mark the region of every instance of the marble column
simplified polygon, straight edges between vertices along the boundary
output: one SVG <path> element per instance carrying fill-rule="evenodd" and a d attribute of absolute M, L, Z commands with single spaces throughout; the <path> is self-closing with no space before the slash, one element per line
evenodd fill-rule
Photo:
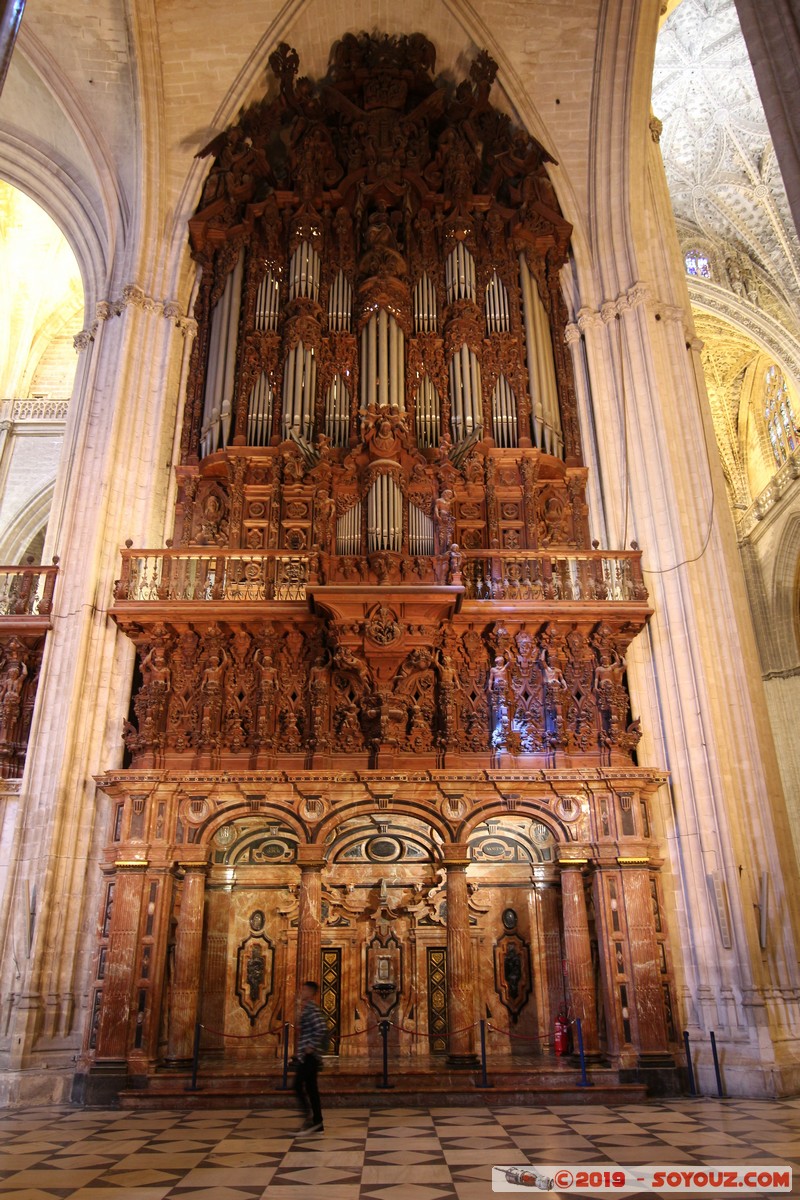
<path fill-rule="evenodd" d="M 298 848 L 298 863 L 301 873 L 299 895 L 299 908 L 296 965 L 296 983 L 298 996 L 302 984 L 308 980 L 320 983 L 321 933 L 321 872 L 324 865 L 324 848 L 317 845 L 300 844 Z"/>
<path fill-rule="evenodd" d="M 466 871 L 469 864 L 467 843 L 452 843 L 443 845 L 443 865 L 446 871 L 447 937 L 447 991 L 449 1042 L 448 1062 L 452 1065 L 473 1065 L 475 1061 L 475 1000 L 470 937 L 468 894 Z"/>
<path fill-rule="evenodd" d="M 662 981 L 659 965 L 649 873 L 647 869 L 626 866 L 621 873 L 621 878 L 628 938 L 632 987 L 632 1011 L 637 1049 L 640 1056 L 663 1055 L 668 1052 Z"/>
<path fill-rule="evenodd" d="M 572 1017 L 581 1019 L 584 1048 L 587 1054 L 597 1054 L 599 1050 L 596 1010 L 596 991 L 582 868 L 583 864 L 561 862 L 562 903 L 564 930 L 564 952 L 566 961 Z M 577 1037 L 574 1044 L 577 1050 Z"/>
<path fill-rule="evenodd" d="M 114 898 L 103 987 L 102 1006 L 97 1038 L 96 1060 L 124 1060 L 132 1040 L 131 1015 L 133 992 L 136 974 L 139 967 L 138 938 L 146 876 L 149 865 L 147 861 L 126 861 L 116 863 Z"/>
<path fill-rule="evenodd" d="M 536 882 L 535 889 L 541 921 L 544 971 L 546 982 L 546 1037 L 548 1042 L 553 1039 L 555 1019 L 565 1001 L 563 965 L 557 882 Z"/>
<path fill-rule="evenodd" d="M 170 1061 L 186 1061 L 192 1057 L 195 1024 L 198 1018 L 205 903 L 205 884 L 207 864 L 203 862 L 186 862 L 180 864 L 185 873 L 182 889 L 174 952 L 173 978 L 170 1003 L 167 1057 Z"/>

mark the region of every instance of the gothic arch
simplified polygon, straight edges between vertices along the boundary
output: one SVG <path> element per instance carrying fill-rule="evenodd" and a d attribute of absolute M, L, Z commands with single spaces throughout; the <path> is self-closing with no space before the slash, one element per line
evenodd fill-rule
<path fill-rule="evenodd" d="M 437 76 L 447 72 L 449 63 L 460 65 L 484 47 L 499 65 L 496 95 L 501 104 L 517 116 L 528 133 L 559 158 L 554 137 L 531 100 L 529 93 L 506 53 L 469 0 L 442 0 L 433 7 L 424 0 L 412 0 L 399 8 L 385 0 L 360 0 L 350 8 L 349 25 L 343 26 L 339 10 L 316 0 L 300 0 L 293 6 L 285 6 L 264 31 L 219 104 L 210 126 L 215 132 L 230 126 L 240 109 L 263 92 L 263 76 L 269 54 L 282 40 L 298 46 L 304 73 L 315 79 L 326 75 L 329 49 L 344 33 L 373 28 L 390 34 L 411 33 L 417 28 L 424 29 L 437 49 Z M 175 209 L 177 238 L 183 244 L 187 217 L 196 207 L 208 168 L 206 160 L 193 160 Z M 574 222 L 579 210 L 573 186 L 558 164 L 550 175 L 565 217 Z M 320 10 L 314 23 L 307 15 L 315 3 Z M 439 25 L 436 21 L 436 10 L 446 15 Z M 307 33 L 313 27 L 313 43 Z"/>
<path fill-rule="evenodd" d="M 443 841 L 455 840 L 452 827 L 434 808 L 427 807 L 424 800 L 416 802 L 410 800 L 396 801 L 389 809 L 376 811 L 375 801 L 371 795 L 361 799 L 338 805 L 326 814 L 314 831 L 313 842 L 323 846 L 328 844 L 328 837 L 347 820 L 362 815 L 372 817 L 384 812 L 387 822 L 403 815 L 421 820 L 439 835 Z"/>
<path fill-rule="evenodd" d="M 540 822 L 547 827 L 559 844 L 568 844 L 571 839 L 568 825 L 553 814 L 548 808 L 546 802 L 528 799 L 519 800 L 513 812 L 499 798 L 493 798 L 476 807 L 470 814 L 469 818 L 459 825 L 456 832 L 456 841 L 467 841 L 472 833 L 482 824 L 493 818 L 506 818 L 515 814 L 525 815 Z"/>
<path fill-rule="evenodd" d="M 34 537 L 48 522 L 54 494 L 55 481 L 53 480 L 43 486 L 34 496 L 29 499 L 8 525 L 5 535 L 0 542 L 0 563 L 17 563 Z"/>
<path fill-rule="evenodd" d="M 769 599 L 772 611 L 773 629 L 773 642 L 778 652 L 775 667 L 778 671 L 796 669 L 800 663 L 800 513 L 793 513 L 789 519 L 783 531 L 774 562 Z"/>

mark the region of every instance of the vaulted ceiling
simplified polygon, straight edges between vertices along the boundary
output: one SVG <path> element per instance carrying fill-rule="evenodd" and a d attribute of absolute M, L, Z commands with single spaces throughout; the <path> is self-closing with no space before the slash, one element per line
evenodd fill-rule
<path fill-rule="evenodd" d="M 661 147 L 682 245 L 696 235 L 717 251 L 717 279 L 777 316 L 794 323 L 800 316 L 800 250 L 758 91 L 733 0 L 683 0 L 666 19 L 658 39 L 653 86 L 653 110 L 663 123 Z"/>

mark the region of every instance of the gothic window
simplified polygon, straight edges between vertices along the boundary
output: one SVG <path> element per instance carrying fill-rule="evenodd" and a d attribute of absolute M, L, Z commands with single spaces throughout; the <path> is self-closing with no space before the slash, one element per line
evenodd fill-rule
<path fill-rule="evenodd" d="M 712 272 L 708 256 L 699 249 L 691 249 L 684 255 L 685 269 L 687 274 L 694 277 L 698 277 L 708 279 L 712 279 Z"/>
<path fill-rule="evenodd" d="M 788 392 L 785 378 L 777 366 L 773 365 L 765 372 L 765 392 L 764 411 L 766 426 L 776 463 L 780 466 L 793 454 L 800 442 L 800 430 L 797 425 Z"/>

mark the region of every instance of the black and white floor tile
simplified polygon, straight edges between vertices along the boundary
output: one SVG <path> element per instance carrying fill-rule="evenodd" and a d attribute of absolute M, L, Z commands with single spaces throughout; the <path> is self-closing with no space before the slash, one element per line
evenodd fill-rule
<path fill-rule="evenodd" d="M 697 1099 L 622 1106 L 507 1107 L 403 1109 L 329 1109 L 323 1135 L 297 1140 L 298 1116 L 286 1110 L 248 1110 L 131 1112 L 61 1108 L 0 1110 L 0 1198 L 8 1200 L 326 1200 L 490 1200 L 492 1165 L 606 1162 L 620 1164 L 788 1163 L 794 1167 L 795 1195 L 800 1196 L 800 1100 L 758 1101 Z"/>

